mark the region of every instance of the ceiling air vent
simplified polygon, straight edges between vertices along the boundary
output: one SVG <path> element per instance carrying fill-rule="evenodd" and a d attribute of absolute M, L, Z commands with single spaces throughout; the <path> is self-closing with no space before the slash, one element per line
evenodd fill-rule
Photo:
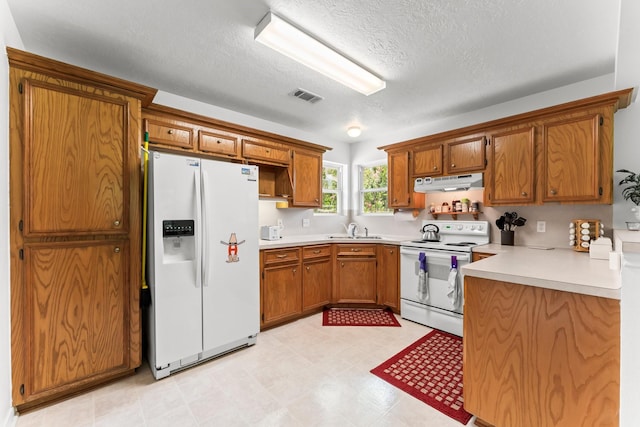
<path fill-rule="evenodd" d="M 313 104 L 324 99 L 324 98 L 320 96 L 300 88 L 298 88 L 291 92 L 289 95 L 296 97 L 302 100 Z"/>

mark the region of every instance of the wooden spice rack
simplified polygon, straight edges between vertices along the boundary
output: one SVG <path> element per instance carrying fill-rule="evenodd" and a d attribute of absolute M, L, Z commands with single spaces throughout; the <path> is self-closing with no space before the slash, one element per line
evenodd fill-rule
<path fill-rule="evenodd" d="M 451 215 L 453 220 L 457 220 L 459 215 L 469 215 L 473 216 L 474 220 L 478 220 L 479 214 L 483 213 L 481 211 L 478 211 L 474 212 L 434 212 L 429 214 L 431 214 L 433 218 L 437 220 L 439 215 Z"/>

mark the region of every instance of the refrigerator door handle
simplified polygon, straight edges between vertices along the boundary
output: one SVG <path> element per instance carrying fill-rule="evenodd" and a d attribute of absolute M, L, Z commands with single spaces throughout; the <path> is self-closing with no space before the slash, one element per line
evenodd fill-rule
<path fill-rule="evenodd" d="M 201 231 L 202 227 L 201 198 L 201 194 L 200 169 L 198 168 L 194 170 L 194 174 L 196 209 L 196 222 L 195 226 L 196 248 L 196 260 L 195 283 L 195 287 L 197 288 L 201 287 L 202 278 L 201 274 L 202 268 L 202 235 Z"/>
<path fill-rule="evenodd" d="M 202 258 L 203 265 L 202 270 L 203 282 L 203 286 L 208 286 L 209 278 L 209 264 L 208 260 L 210 235 L 208 216 L 208 199 L 206 195 L 208 177 L 206 171 L 202 170 L 201 175 L 202 212 L 203 233 L 202 240 L 202 248 L 203 253 Z"/>

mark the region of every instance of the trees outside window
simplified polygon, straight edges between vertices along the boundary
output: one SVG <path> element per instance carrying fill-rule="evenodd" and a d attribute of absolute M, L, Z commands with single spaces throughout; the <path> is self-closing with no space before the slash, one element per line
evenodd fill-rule
<path fill-rule="evenodd" d="M 360 214 L 382 214 L 391 213 L 392 211 L 388 206 L 387 178 L 388 172 L 388 168 L 386 162 L 376 164 L 359 166 L 359 172 Z"/>

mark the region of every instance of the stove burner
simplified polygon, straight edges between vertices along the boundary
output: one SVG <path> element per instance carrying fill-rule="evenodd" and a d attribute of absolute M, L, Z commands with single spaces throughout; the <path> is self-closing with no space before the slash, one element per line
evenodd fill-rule
<path fill-rule="evenodd" d="M 453 246 L 462 247 L 473 246 L 478 245 L 474 242 L 460 242 L 458 243 L 447 243 L 444 245 L 449 246 Z"/>

